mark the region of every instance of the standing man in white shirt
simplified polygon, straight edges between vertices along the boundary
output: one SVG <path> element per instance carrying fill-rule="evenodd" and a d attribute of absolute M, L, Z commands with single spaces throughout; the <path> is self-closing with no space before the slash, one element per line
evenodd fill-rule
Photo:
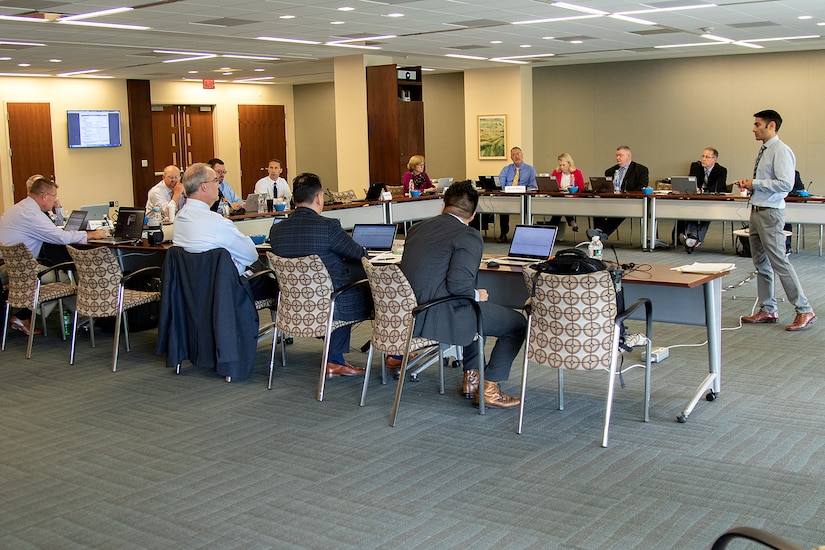
<path fill-rule="evenodd" d="M 180 180 L 180 169 L 176 166 L 170 165 L 164 168 L 162 181 L 151 188 L 148 193 L 148 198 L 145 209 L 147 217 L 155 206 L 159 206 L 163 222 L 174 222 L 174 213 L 170 218 L 169 213 L 172 208 L 176 212 L 182 208 L 185 202 L 184 188 Z"/>
<path fill-rule="evenodd" d="M 280 160 L 276 159 L 269 160 L 267 169 L 268 175 L 257 181 L 254 188 L 254 192 L 260 194 L 264 194 L 273 198 L 282 198 L 287 195 L 291 195 L 291 190 L 286 180 L 281 177 L 282 169 Z"/>
<path fill-rule="evenodd" d="M 224 178 L 227 173 L 224 162 L 218 158 L 213 158 L 206 162 L 215 172 L 219 180 L 219 199 L 212 205 L 211 209 L 217 212 L 221 203 L 225 202 L 229 204 L 232 210 L 236 210 L 243 206 L 244 202 L 242 200 Z"/>
<path fill-rule="evenodd" d="M 188 200 L 175 219 L 174 244 L 183 248 L 188 252 L 199 253 L 218 248 L 225 248 L 230 254 L 240 276 L 251 266 L 253 271 L 262 270 L 257 249 L 251 239 L 239 231 L 233 222 L 217 213 L 210 210 L 211 205 L 218 199 L 219 179 L 214 170 L 204 163 L 196 163 L 187 168 L 182 181 Z M 258 277 L 250 281 L 253 296 L 256 300 L 274 296 L 278 288 L 273 278 Z"/>

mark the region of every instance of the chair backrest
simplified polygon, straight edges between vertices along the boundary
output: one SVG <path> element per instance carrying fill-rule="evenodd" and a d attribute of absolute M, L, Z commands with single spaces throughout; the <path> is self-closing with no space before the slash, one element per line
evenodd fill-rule
<path fill-rule="evenodd" d="M 394 198 L 404 197 L 404 190 L 403 186 L 393 186 L 387 185 L 385 190 L 389 191 Z"/>
<path fill-rule="evenodd" d="M 528 292 L 532 291 L 534 278 L 538 275 L 535 287 L 535 294 L 531 299 L 532 314 L 530 344 L 527 352 L 529 358 L 537 363 L 557 368 L 593 370 L 598 369 L 609 369 L 611 356 L 619 342 L 614 342 L 617 308 L 616 291 L 610 274 L 606 271 L 574 275 L 563 275 L 537 272 L 526 265 L 523 273 Z"/>
<path fill-rule="evenodd" d="M 77 310 L 79 314 L 94 317 L 104 317 L 117 315 L 122 272 L 114 255 L 110 248 L 104 246 L 87 249 L 78 249 L 71 246 L 66 247 L 74 262 L 78 276 L 77 299 Z"/>
<path fill-rule="evenodd" d="M 22 243 L 12 245 L 6 246 L 0 245 L 0 252 L 6 264 L 9 280 L 7 301 L 11 307 L 20 308 L 33 308 L 39 270 L 39 265 L 29 249 Z"/>
<path fill-rule="evenodd" d="M 397 355 L 404 354 L 405 348 L 406 332 L 408 328 L 413 310 L 418 304 L 413 290 L 409 282 L 397 264 L 374 266 L 365 258 L 361 260 L 368 279 L 374 303 L 374 311 L 372 343 L 374 348 L 383 353 Z"/>
<path fill-rule="evenodd" d="M 267 256 L 278 281 L 280 291 L 277 308 L 276 327 L 290 336 L 303 337 L 316 337 L 325 336 L 326 326 L 329 316 L 333 286 L 331 278 L 319 255 L 313 255 L 294 258 L 284 258 L 267 251 Z"/>

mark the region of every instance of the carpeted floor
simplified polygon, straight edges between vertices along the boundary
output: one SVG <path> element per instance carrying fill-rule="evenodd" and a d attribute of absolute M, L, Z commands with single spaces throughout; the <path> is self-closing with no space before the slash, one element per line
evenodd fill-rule
<path fill-rule="evenodd" d="M 674 420 L 707 371 L 706 347 L 675 347 L 666 361 L 654 365 L 650 423 L 642 423 L 642 372 L 626 374 L 627 387 L 616 392 L 609 449 L 599 447 L 607 375 L 600 373 L 573 373 L 566 375 L 566 410 L 556 410 L 556 373 L 533 367 L 528 388 L 524 434 L 516 435 L 517 411 L 490 410 L 483 416 L 458 394 L 461 370 L 447 368 L 447 395 L 439 396 L 436 369 L 425 371 L 417 383 L 406 383 L 397 427 L 387 425 L 395 386 L 372 382 L 366 408 L 358 407 L 362 379 L 330 379 L 323 403 L 314 400 L 322 342 L 301 338 L 288 348 L 288 367 L 276 367 L 274 389 L 267 392 L 268 342 L 261 342 L 253 378 L 228 384 L 211 372 L 187 366 L 178 377 L 154 353 L 155 332 L 134 333 L 131 353 L 122 348 L 117 374 L 110 372 L 111 334 L 100 334 L 94 350 L 82 336 L 75 366 L 68 366 L 69 345 L 55 335 L 36 338 L 32 359 L 25 360 L 25 338 L 12 332 L 0 357 L 0 548 L 133 548 L 655 548 L 708 549 L 716 536 L 736 524 L 762 527 L 809 548 L 825 542 L 825 368 L 821 354 L 825 321 L 800 334 L 782 330 L 793 318 L 792 307 L 782 303 L 779 323 L 724 331 L 722 391 L 715 403 L 701 402 L 685 425 Z M 753 305 L 755 281 L 736 286 L 750 275 L 751 261 L 720 250 L 721 223 L 712 225 L 708 242 L 691 257 L 676 249 L 644 253 L 631 243 L 626 224 L 616 251 L 623 262 L 680 264 L 695 261 L 735 261 L 738 267 L 724 282 L 723 327 L 734 328 Z M 825 285 L 814 231 L 809 226 L 807 248 L 791 257 L 813 306 L 825 316 Z M 702 344 L 704 328 L 655 324 L 655 345 Z M 518 359 L 503 389 L 517 395 L 522 366 Z M 356 328 L 353 344 L 368 340 L 368 324 Z M 367 355 L 354 350 L 348 360 L 363 365 Z M 507 246 L 489 243 L 487 251 L 500 252 Z"/>

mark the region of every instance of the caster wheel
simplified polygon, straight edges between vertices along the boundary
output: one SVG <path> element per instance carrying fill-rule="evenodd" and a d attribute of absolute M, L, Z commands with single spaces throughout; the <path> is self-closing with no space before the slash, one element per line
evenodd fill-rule
<path fill-rule="evenodd" d="M 683 414 L 676 418 L 677 422 L 683 424 L 687 422 L 687 416 L 686 416 Z"/>
<path fill-rule="evenodd" d="M 705 397 L 707 401 L 712 402 L 717 398 L 718 394 L 714 392 L 709 392 Z"/>
<path fill-rule="evenodd" d="M 452 363 L 452 367 L 454 368 L 458 368 L 462 366 L 461 361 L 455 360 Z"/>
<path fill-rule="evenodd" d="M 414 374 L 410 374 L 409 379 L 410 377 L 410 381 L 415 383 L 420 381 L 418 375 Z"/>
<path fill-rule="evenodd" d="M 285 344 L 288 345 L 292 345 L 294 342 L 294 338 L 290 336 L 285 339 Z"/>

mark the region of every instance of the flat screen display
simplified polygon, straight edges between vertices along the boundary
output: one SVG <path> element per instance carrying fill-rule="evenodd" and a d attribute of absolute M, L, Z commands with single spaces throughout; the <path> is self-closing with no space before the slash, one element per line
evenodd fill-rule
<path fill-rule="evenodd" d="M 120 110 L 68 110 L 67 114 L 68 130 L 68 148 L 118 147 L 122 145 L 121 138 Z"/>

